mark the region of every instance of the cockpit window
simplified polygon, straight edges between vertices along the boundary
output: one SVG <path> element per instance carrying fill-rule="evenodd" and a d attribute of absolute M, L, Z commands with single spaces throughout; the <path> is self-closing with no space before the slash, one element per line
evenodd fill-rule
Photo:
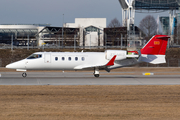
<path fill-rule="evenodd" d="M 27 59 L 32 59 L 41 58 L 42 56 L 42 54 L 34 54 L 30 55 Z"/>

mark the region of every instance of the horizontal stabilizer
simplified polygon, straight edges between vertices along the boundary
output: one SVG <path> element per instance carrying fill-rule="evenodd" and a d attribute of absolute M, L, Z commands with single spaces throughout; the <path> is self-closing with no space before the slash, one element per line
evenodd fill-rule
<path fill-rule="evenodd" d="M 149 63 L 154 64 L 166 63 L 165 56 L 166 55 L 141 55 L 138 60 L 140 62 L 145 62 Z"/>

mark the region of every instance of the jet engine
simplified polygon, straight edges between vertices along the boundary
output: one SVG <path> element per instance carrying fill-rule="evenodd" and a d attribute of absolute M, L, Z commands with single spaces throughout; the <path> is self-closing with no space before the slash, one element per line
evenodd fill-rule
<path fill-rule="evenodd" d="M 121 60 L 126 59 L 126 57 L 127 51 L 123 50 L 106 50 L 105 53 L 105 58 L 108 60 L 112 59 L 113 56 L 116 55 L 116 59 L 114 60 Z"/>

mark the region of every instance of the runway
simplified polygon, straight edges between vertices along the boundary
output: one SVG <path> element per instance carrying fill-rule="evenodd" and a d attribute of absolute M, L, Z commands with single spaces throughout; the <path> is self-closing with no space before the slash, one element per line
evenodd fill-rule
<path fill-rule="evenodd" d="M 47 72 L 27 72 L 27 74 L 28 74 L 26 78 L 24 78 L 21 76 L 22 72 L 1 72 L 0 75 L 0 85 L 180 85 L 180 75 L 152 75 L 148 76 L 142 75 L 113 75 L 113 73 L 104 74 L 106 73 L 100 74 L 100 78 L 95 78 L 92 73 L 92 72 Z"/>

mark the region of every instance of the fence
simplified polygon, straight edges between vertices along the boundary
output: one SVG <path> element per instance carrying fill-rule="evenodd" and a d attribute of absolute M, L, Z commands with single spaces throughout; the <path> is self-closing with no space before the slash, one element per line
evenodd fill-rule
<path fill-rule="evenodd" d="M 46 46 L 40 46 L 42 47 L 36 46 L 12 46 L 14 47 L 10 46 L 1 46 L 0 49 L 50 49 L 48 48 L 55 49 L 65 49 L 63 48 L 68 49 L 112 49 L 116 48 L 121 49 L 128 48 L 125 46 L 60 46 L 54 45 L 48 46 L 44 45 Z"/>

